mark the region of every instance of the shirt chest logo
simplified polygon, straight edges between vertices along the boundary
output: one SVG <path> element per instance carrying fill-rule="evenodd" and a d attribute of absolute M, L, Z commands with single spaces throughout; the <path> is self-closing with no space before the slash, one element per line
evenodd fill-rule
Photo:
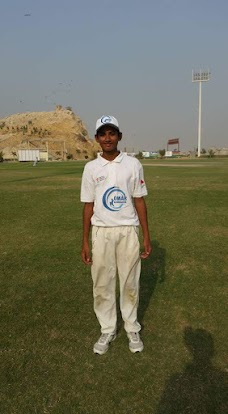
<path fill-rule="evenodd" d="M 106 177 L 105 176 L 101 176 L 96 178 L 96 182 L 97 184 L 105 180 Z"/>
<path fill-rule="evenodd" d="M 115 187 L 110 187 L 110 188 L 106 190 L 102 198 L 102 202 L 104 206 L 104 207 L 110 211 L 118 211 L 126 204 L 127 200 L 127 198 L 124 192 L 119 188 L 114 186 Z"/>

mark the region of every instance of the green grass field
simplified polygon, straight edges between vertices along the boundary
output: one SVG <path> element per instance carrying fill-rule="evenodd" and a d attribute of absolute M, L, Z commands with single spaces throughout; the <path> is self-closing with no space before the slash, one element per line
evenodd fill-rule
<path fill-rule="evenodd" d="M 31 163 L 4 163 L 0 165 L 1 203 L 1 243 L 0 247 L 1 267 L 1 401 L 0 412 L 4 414 L 62 413 L 83 414 L 170 414 L 175 413 L 219 414 L 227 412 L 225 392 L 228 370 L 226 357 L 227 339 L 227 299 L 226 290 L 227 264 L 227 207 L 228 159 L 142 161 L 149 194 L 147 198 L 150 232 L 154 250 L 150 258 L 143 262 L 141 281 L 139 319 L 143 327 L 142 333 L 145 349 L 141 354 L 131 354 L 128 348 L 128 341 L 119 315 L 118 336 L 106 355 L 93 355 L 92 348 L 99 335 L 99 327 L 93 312 L 92 286 L 89 268 L 83 265 L 80 258 L 82 227 L 82 207 L 79 198 L 81 176 L 84 162 L 52 163 L 40 163 L 34 168 Z"/>

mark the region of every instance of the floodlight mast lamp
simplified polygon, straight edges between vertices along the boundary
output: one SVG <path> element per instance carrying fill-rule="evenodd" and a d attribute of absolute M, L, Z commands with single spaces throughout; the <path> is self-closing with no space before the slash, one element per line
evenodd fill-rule
<path fill-rule="evenodd" d="M 210 73 L 208 69 L 208 71 L 201 71 L 197 72 L 192 71 L 192 82 L 198 82 L 199 84 L 199 106 L 198 111 L 199 109 L 198 120 L 198 157 L 200 157 L 201 153 L 201 129 L 202 120 L 201 122 L 202 116 L 202 82 L 204 82 L 209 81 L 210 77 Z"/>

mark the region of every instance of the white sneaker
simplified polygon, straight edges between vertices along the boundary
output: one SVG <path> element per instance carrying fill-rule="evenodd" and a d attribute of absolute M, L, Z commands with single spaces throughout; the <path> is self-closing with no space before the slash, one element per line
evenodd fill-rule
<path fill-rule="evenodd" d="M 110 342 L 114 341 L 116 337 L 116 333 L 115 332 L 111 333 L 102 333 L 98 341 L 94 344 L 93 351 L 93 352 L 101 355 L 107 352 Z"/>
<path fill-rule="evenodd" d="M 129 347 L 130 351 L 134 353 L 138 352 L 142 352 L 144 348 L 143 342 L 142 341 L 138 332 L 128 332 L 127 335 L 129 339 Z"/>

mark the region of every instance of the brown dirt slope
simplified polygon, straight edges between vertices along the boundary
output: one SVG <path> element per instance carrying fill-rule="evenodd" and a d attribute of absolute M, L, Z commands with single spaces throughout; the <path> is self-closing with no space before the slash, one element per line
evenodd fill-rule
<path fill-rule="evenodd" d="M 70 108 L 66 109 L 58 105 L 53 112 L 29 112 L 16 114 L 0 119 L 0 151 L 3 151 L 3 155 L 4 159 L 17 159 L 17 150 L 25 148 L 33 149 L 37 148 L 45 150 L 48 148 L 49 159 L 65 159 L 71 155 L 73 159 L 92 159 L 99 149 L 97 142 L 89 138 L 88 132 L 83 122 Z"/>

